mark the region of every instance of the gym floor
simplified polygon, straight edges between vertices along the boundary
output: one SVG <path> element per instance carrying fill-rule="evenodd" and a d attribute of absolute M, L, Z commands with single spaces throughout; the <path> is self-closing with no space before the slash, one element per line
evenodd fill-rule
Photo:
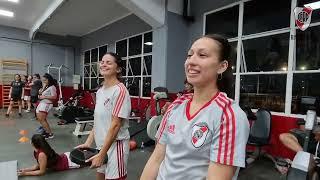
<path fill-rule="evenodd" d="M 35 130 L 39 125 L 37 121 L 33 120 L 33 113 L 23 113 L 23 117 L 19 117 L 16 111 L 8 118 L 5 117 L 5 111 L 3 108 L 0 112 L 0 161 L 18 160 L 18 166 L 21 168 L 31 166 L 36 163 L 33 157 L 33 149 L 29 142 L 25 143 L 19 143 L 18 140 L 21 136 L 19 133 L 20 130 L 27 130 L 28 132 L 27 137 L 30 138 L 35 131 Z M 52 139 L 47 140 L 56 151 L 58 153 L 70 151 L 75 146 L 85 141 L 87 136 L 79 138 L 71 134 L 74 129 L 74 124 L 59 126 L 57 124 L 58 119 L 50 114 L 49 117 L 49 122 L 53 130 L 55 137 Z M 285 179 L 285 177 L 280 175 L 275 169 L 272 163 L 268 160 L 261 158 L 260 160 L 255 162 L 245 169 L 241 171 L 238 179 L 241 180 L 278 180 Z M 58 172 L 48 172 L 45 176 L 37 177 L 24 177 L 18 179 L 27 180 L 80 180 L 95 179 L 95 171 L 87 168 L 81 168 L 81 169 Z M 138 149 L 130 153 L 128 165 L 128 180 L 138 180 L 143 169 L 146 162 L 151 154 L 153 147 L 151 146 L 142 150 Z"/>

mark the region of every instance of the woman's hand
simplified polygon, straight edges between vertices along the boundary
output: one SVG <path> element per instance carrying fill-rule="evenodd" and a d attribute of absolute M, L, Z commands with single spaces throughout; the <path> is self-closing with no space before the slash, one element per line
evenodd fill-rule
<path fill-rule="evenodd" d="M 89 148 L 90 148 L 90 145 L 89 145 L 85 143 L 80 145 L 79 145 L 74 148 L 76 149 Z"/>
<path fill-rule="evenodd" d="M 22 169 L 23 170 L 18 170 L 17 174 L 19 175 L 17 176 L 25 176 L 26 174 L 25 175 L 26 171 L 25 171 Z"/>
<path fill-rule="evenodd" d="M 99 153 L 97 154 L 96 155 L 92 157 L 85 161 L 87 162 L 91 162 L 91 164 L 90 168 L 94 168 L 101 167 L 104 163 L 104 161 L 105 157 Z"/>

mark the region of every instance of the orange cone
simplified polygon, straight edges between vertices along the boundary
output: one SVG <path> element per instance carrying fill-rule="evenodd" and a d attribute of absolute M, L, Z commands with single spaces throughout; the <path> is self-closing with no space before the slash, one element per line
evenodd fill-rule
<path fill-rule="evenodd" d="M 29 142 L 29 138 L 22 136 L 24 137 L 21 137 L 18 141 L 21 143 Z"/>
<path fill-rule="evenodd" d="M 28 131 L 26 130 L 20 130 L 19 134 L 23 136 L 26 136 L 28 133 Z"/>

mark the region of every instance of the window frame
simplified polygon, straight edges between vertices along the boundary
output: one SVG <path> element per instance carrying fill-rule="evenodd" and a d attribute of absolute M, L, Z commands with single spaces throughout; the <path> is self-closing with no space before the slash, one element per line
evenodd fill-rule
<path fill-rule="evenodd" d="M 265 75 L 272 74 L 286 74 L 287 76 L 286 85 L 285 108 L 284 112 L 272 112 L 272 114 L 279 115 L 283 115 L 297 117 L 304 117 L 305 115 L 291 113 L 292 97 L 293 79 L 293 75 L 299 73 L 320 73 L 320 69 L 318 70 L 295 70 L 293 66 L 296 60 L 296 32 L 298 28 L 295 24 L 294 14 L 293 13 L 296 6 L 298 0 L 291 0 L 290 22 L 289 27 L 282 28 L 268 31 L 244 35 L 243 32 L 244 5 L 245 3 L 254 0 L 238 0 L 240 1 L 203 13 L 203 25 L 202 34 L 205 35 L 206 33 L 206 16 L 213 13 L 237 6 L 239 7 L 238 26 L 238 36 L 236 37 L 228 38 L 229 42 L 233 42 L 237 41 L 237 49 L 236 72 L 232 74 L 236 76 L 235 81 L 235 100 L 239 105 L 240 97 L 240 76 L 249 75 L 256 75 L 261 74 Z M 288 66 L 286 71 L 277 71 L 255 72 L 240 72 L 240 68 L 242 59 L 243 52 L 242 48 L 243 44 L 243 40 L 255 39 L 257 38 L 270 36 L 284 33 L 289 33 L 289 45 L 288 58 L 287 62 Z M 314 22 L 309 25 L 309 28 L 316 26 L 320 26 L 320 22 Z"/>

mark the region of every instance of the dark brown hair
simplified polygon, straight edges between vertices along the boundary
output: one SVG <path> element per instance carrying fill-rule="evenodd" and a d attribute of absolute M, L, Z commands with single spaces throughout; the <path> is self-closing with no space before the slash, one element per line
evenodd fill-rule
<path fill-rule="evenodd" d="M 228 66 L 225 72 L 223 72 L 221 80 L 220 78 L 220 74 L 218 77 L 217 84 L 219 90 L 226 93 L 229 97 L 232 96 L 233 96 L 233 90 L 232 86 L 233 76 L 231 66 L 230 58 L 231 50 L 231 46 L 228 41 L 224 36 L 217 34 L 211 34 L 207 35 L 204 35 L 203 37 L 212 39 L 213 40 L 217 42 L 218 42 L 219 48 L 219 61 L 221 62 L 225 60 L 228 62 Z"/>

